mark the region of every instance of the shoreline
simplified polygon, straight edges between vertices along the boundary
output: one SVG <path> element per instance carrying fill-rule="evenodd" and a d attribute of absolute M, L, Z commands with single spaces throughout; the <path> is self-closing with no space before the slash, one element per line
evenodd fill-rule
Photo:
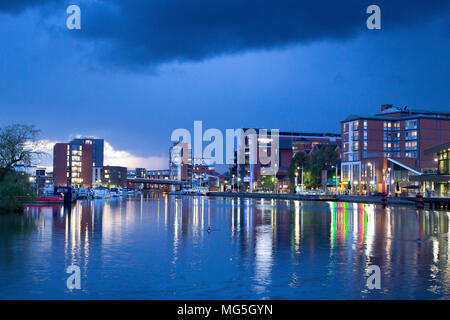
<path fill-rule="evenodd" d="M 342 202 L 349 202 L 373 204 L 382 204 L 382 196 L 363 196 L 341 195 L 310 195 L 288 194 L 255 193 L 229 192 L 210 192 L 206 195 L 214 197 L 243 198 L 253 198 L 272 199 L 287 200 L 310 201 L 319 201 Z M 399 205 L 416 206 L 416 198 L 394 197 L 387 197 L 387 205 Z"/>

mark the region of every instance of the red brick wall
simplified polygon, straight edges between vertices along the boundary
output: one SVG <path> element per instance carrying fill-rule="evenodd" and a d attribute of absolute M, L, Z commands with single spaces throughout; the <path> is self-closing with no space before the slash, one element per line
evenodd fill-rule
<path fill-rule="evenodd" d="M 82 167 L 81 176 L 83 180 L 82 186 L 86 187 L 91 187 L 92 185 L 93 163 L 93 145 L 85 144 L 83 145 L 82 146 Z"/>
<path fill-rule="evenodd" d="M 69 144 L 63 143 L 57 143 L 54 147 L 53 169 L 54 173 L 54 181 L 55 186 L 67 186 L 67 145 Z"/>

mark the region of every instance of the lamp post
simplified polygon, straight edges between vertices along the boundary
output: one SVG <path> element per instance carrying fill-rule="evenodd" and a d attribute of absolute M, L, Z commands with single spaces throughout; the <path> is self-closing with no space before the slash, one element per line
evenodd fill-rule
<path fill-rule="evenodd" d="M 335 189 L 337 195 L 338 192 L 338 186 L 337 188 L 338 182 L 338 170 L 337 166 L 332 166 L 332 168 L 335 168 Z"/>
<path fill-rule="evenodd" d="M 275 177 L 272 177 L 272 181 L 274 186 L 274 193 L 276 193 L 276 188 Z"/>
<path fill-rule="evenodd" d="M 301 187 L 303 191 L 304 189 L 304 169 L 302 164 L 301 171 L 302 169 L 301 174 Z"/>

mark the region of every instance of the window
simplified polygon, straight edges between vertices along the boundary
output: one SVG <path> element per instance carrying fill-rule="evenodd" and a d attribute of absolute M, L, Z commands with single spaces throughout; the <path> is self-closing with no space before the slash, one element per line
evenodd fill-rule
<path fill-rule="evenodd" d="M 364 151 L 367 151 L 367 141 L 364 141 L 363 146 Z"/>
<path fill-rule="evenodd" d="M 417 149 L 417 142 L 415 141 L 411 142 L 406 142 L 405 145 L 405 151 L 416 151 Z"/>
<path fill-rule="evenodd" d="M 417 140 L 417 131 L 415 130 L 413 131 L 407 131 L 405 136 L 405 140 Z"/>
<path fill-rule="evenodd" d="M 406 152 L 405 155 L 406 158 L 417 158 L 417 152 L 415 151 L 411 152 Z"/>
<path fill-rule="evenodd" d="M 359 149 L 359 142 L 355 142 L 353 145 L 353 151 L 358 151 Z"/>
<path fill-rule="evenodd" d="M 355 131 L 359 130 L 359 121 L 355 121 L 354 123 L 353 121 L 353 130 Z"/>
<path fill-rule="evenodd" d="M 366 130 L 365 132 L 364 130 L 364 137 L 363 135 L 364 140 L 367 140 L 368 135 Z"/>
<path fill-rule="evenodd" d="M 359 139 L 359 131 L 354 131 L 353 136 L 353 141 L 358 141 Z"/>
<path fill-rule="evenodd" d="M 348 132 L 349 130 L 349 124 L 348 123 L 344 123 L 343 127 L 344 129 L 343 128 L 344 132 Z"/>
<path fill-rule="evenodd" d="M 394 131 L 399 131 L 400 129 L 400 122 L 395 122 L 394 125 Z"/>
<path fill-rule="evenodd" d="M 364 128 L 364 130 L 367 130 L 367 126 L 368 124 L 367 120 L 364 120 L 363 124 Z"/>
<path fill-rule="evenodd" d="M 384 122 L 384 130 L 387 131 L 391 129 L 392 123 L 390 122 Z"/>
<path fill-rule="evenodd" d="M 400 152 L 400 144 L 401 143 L 397 142 L 393 144 L 394 152 Z"/>
<path fill-rule="evenodd" d="M 417 129 L 417 120 L 410 120 L 405 122 L 405 130 Z"/>
<path fill-rule="evenodd" d="M 349 166 L 345 165 L 341 168 L 343 169 L 342 171 L 343 177 L 341 177 L 345 180 L 348 180 L 350 178 L 349 175 Z"/>

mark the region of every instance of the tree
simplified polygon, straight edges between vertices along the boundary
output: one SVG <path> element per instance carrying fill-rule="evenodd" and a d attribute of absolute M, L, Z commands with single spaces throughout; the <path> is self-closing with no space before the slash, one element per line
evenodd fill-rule
<path fill-rule="evenodd" d="M 291 185 L 294 185 L 295 177 L 295 173 L 298 173 L 300 178 L 301 170 L 301 168 L 304 167 L 309 157 L 305 152 L 301 151 L 302 152 L 297 152 L 293 158 L 291 160 L 289 169 L 288 174 L 290 181 Z"/>
<path fill-rule="evenodd" d="M 263 188 L 267 188 L 273 190 L 275 186 L 275 185 L 278 180 L 277 178 L 271 175 L 267 175 L 269 176 L 265 176 L 261 177 L 260 182 L 260 186 Z"/>
<path fill-rule="evenodd" d="M 321 175 L 322 171 L 325 167 L 334 163 L 339 159 L 339 154 L 332 145 L 322 145 L 319 150 L 312 155 L 307 163 L 307 170 L 308 174 L 305 180 L 305 184 L 309 187 L 313 187 L 313 188 L 321 186 Z"/>
<path fill-rule="evenodd" d="M 42 154 L 39 150 L 41 149 L 41 143 L 37 138 L 40 132 L 34 125 L 24 125 L 16 124 L 0 128 L 0 183 L 4 180 L 6 176 L 15 164 L 21 164 L 27 166 L 31 164 L 34 158 Z"/>
<path fill-rule="evenodd" d="M 22 210 L 22 207 L 18 205 L 19 201 L 23 199 L 32 197 L 33 192 L 30 184 L 28 175 L 18 172 L 12 171 L 7 174 L 2 182 L 0 182 L 0 210 L 9 212 L 13 211 L 18 212 Z"/>
<path fill-rule="evenodd" d="M 13 170 L 13 166 L 19 164 L 27 166 L 31 165 L 33 160 L 38 156 L 42 154 L 41 150 L 41 142 L 37 139 L 39 132 L 34 126 L 17 124 L 0 128 L 0 209 L 7 211 L 17 211 L 21 209 L 18 201 L 22 198 L 31 196 L 31 190 L 29 178 L 26 174 L 17 172 Z"/>
<path fill-rule="evenodd" d="M 302 171 L 297 168 L 303 167 L 303 171 L 304 181 L 305 186 L 309 188 L 313 188 L 320 187 L 321 183 L 321 173 L 323 168 L 336 162 L 339 158 L 339 154 L 332 145 L 322 145 L 318 151 L 312 154 L 307 154 L 304 152 L 298 152 L 291 160 L 290 165 L 289 172 L 288 172 L 291 184 L 292 185 L 294 184 L 295 174 L 297 171 L 299 174 L 299 179 Z"/>

